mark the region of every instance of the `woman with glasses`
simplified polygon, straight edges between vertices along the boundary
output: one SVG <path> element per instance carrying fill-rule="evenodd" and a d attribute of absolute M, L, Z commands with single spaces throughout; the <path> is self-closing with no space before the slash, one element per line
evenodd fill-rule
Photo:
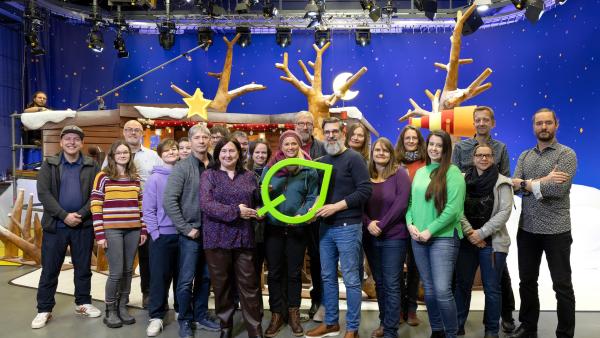
<path fill-rule="evenodd" d="M 498 337 L 501 305 L 501 294 L 500 281 L 505 264 L 510 242 L 506 224 L 510 216 L 513 202 L 512 180 L 500 174 L 494 160 L 494 153 L 492 147 L 486 144 L 480 144 L 475 147 L 473 155 L 473 166 L 468 169 L 465 174 L 466 188 L 466 195 L 464 207 L 464 215 L 461 220 L 462 230 L 466 236 L 461 240 L 456 269 L 456 287 L 455 296 L 458 320 L 458 335 L 465 334 L 464 328 L 469 312 L 472 285 L 477 268 L 479 265 L 484 289 L 485 299 L 484 326 L 486 338 Z"/>

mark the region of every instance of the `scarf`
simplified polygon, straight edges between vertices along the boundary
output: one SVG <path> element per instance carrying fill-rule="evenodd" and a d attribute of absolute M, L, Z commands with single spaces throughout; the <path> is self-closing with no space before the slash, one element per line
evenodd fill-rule
<path fill-rule="evenodd" d="M 405 152 L 404 157 L 404 162 L 409 163 L 410 163 L 421 160 L 421 157 L 419 152 L 417 151 L 413 151 L 409 152 Z"/>
<path fill-rule="evenodd" d="M 499 175 L 499 171 L 497 166 L 493 164 L 492 166 L 479 175 L 477 169 L 473 166 L 469 167 L 465 174 L 466 190 L 468 196 L 473 197 L 483 197 L 492 194 Z"/>

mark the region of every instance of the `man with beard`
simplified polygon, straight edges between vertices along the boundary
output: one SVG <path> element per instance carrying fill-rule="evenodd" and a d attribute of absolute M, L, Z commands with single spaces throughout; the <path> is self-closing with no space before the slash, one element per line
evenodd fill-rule
<path fill-rule="evenodd" d="M 307 225 L 307 231 L 309 231 L 309 238 L 307 248 L 310 261 L 310 270 L 312 286 L 310 293 L 311 301 L 311 306 L 308 313 L 309 317 L 317 322 L 322 322 L 324 314 L 324 308 L 321 306 L 322 302 L 322 294 L 323 290 L 321 276 L 321 268 L 319 252 L 319 222 L 314 222 Z M 312 114 L 307 111 L 301 111 L 295 115 L 294 122 L 296 132 L 300 135 L 302 143 L 302 149 L 309 154 L 313 161 L 327 154 L 326 153 L 323 142 L 315 139 L 313 135 L 314 125 L 314 119 Z"/>
<path fill-rule="evenodd" d="M 307 338 L 317 338 L 339 334 L 339 291 L 337 269 L 339 259 L 343 280 L 346 288 L 347 300 L 346 329 L 345 338 L 357 338 L 360 321 L 361 305 L 361 278 L 360 274 L 362 262 L 362 208 L 372 194 L 372 188 L 367 167 L 361 155 L 353 150 L 345 148 L 343 140 L 342 121 L 336 118 L 328 118 L 323 121 L 322 126 L 326 140 L 325 147 L 327 154 L 318 161 L 331 165 L 333 169 L 330 185 L 326 200 L 326 204 L 318 210 L 315 217 L 320 218 L 320 251 L 323 286 L 323 302 L 325 309 L 325 316 L 323 323 L 306 333 Z"/>
<path fill-rule="evenodd" d="M 500 174 L 510 178 L 510 170 L 509 157 L 506 145 L 498 140 L 492 139 L 491 135 L 491 131 L 496 125 L 494 112 L 492 108 L 487 106 L 478 106 L 474 111 L 473 116 L 476 133 L 473 138 L 466 139 L 459 142 L 455 145 L 452 155 L 452 161 L 464 174 L 473 164 L 473 154 L 475 147 L 479 144 L 486 144 L 492 147 L 495 156 L 495 163 L 498 168 Z M 513 312 L 515 309 L 515 301 L 511 283 L 511 278 L 506 264 L 500 280 L 502 298 L 501 301 L 501 307 L 502 329 L 506 332 L 512 332 L 515 328 L 513 316 Z"/>
<path fill-rule="evenodd" d="M 545 253 L 557 300 L 558 325 L 556 331 L 556 337 L 573 337 L 575 326 L 575 298 L 572 283 L 570 259 L 570 252 L 572 243 L 570 213 L 570 190 L 577 165 L 576 154 L 572 149 L 557 142 L 555 135 L 559 125 L 555 112 L 547 108 L 542 108 L 533 115 L 533 129 L 537 139 L 537 146 L 525 151 L 520 155 L 513 179 L 513 187 L 522 193 L 522 208 L 517 236 L 521 304 L 519 314 L 520 327 L 509 338 L 537 337 L 537 326 L 540 308 L 537 283 L 542 254 Z"/>

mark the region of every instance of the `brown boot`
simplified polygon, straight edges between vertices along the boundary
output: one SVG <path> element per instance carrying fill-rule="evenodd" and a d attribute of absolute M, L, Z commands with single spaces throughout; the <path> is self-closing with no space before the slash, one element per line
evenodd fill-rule
<path fill-rule="evenodd" d="M 371 337 L 374 338 L 379 338 L 384 337 L 384 335 L 383 326 L 380 326 L 372 332 Z"/>
<path fill-rule="evenodd" d="M 416 312 L 409 312 L 407 321 L 408 325 L 413 326 L 418 326 L 421 322 L 421 320 L 417 317 Z"/>
<path fill-rule="evenodd" d="M 327 325 L 323 323 L 321 323 L 321 324 L 314 328 L 310 330 L 306 333 L 305 337 L 310 338 L 320 338 L 328 336 L 335 336 L 339 335 L 340 331 L 340 327 L 339 324 Z"/>
<path fill-rule="evenodd" d="M 295 336 L 299 337 L 304 335 L 304 332 L 302 327 L 300 323 L 300 312 L 298 307 L 294 307 L 296 308 L 289 308 L 288 311 L 288 325 L 289 325 L 294 336 Z"/>
<path fill-rule="evenodd" d="M 272 313 L 272 317 L 269 325 L 267 329 L 264 334 L 265 337 L 270 338 L 275 337 L 283 327 L 284 323 L 282 315 L 276 312 Z"/>
<path fill-rule="evenodd" d="M 400 312 L 399 324 L 402 324 L 407 321 L 405 319 L 405 314 L 404 312 Z"/>
<path fill-rule="evenodd" d="M 344 338 L 359 338 L 359 335 L 357 330 L 355 331 L 346 331 L 345 336 L 344 334 Z"/>

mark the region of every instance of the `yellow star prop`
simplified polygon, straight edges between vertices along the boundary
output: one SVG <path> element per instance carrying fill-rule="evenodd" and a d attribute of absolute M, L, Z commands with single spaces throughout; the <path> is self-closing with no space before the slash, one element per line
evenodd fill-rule
<path fill-rule="evenodd" d="M 192 96 L 188 98 L 183 98 L 183 99 L 189 108 L 187 116 L 189 118 L 195 115 L 199 115 L 204 121 L 208 121 L 207 111 L 207 107 L 212 101 L 204 98 L 201 90 L 198 87 Z"/>

